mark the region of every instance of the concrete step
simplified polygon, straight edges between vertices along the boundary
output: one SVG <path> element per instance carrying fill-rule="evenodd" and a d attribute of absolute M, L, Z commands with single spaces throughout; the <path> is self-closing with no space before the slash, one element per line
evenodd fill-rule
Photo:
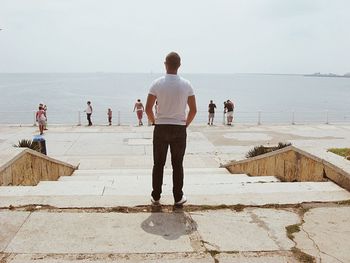
<path fill-rule="evenodd" d="M 193 185 L 185 184 L 184 187 L 184 192 L 188 195 L 231 195 L 240 194 L 271 193 L 287 193 L 302 194 L 308 192 L 324 192 L 330 193 L 338 191 L 346 191 L 332 182 L 302 182 L 288 183 L 284 182 L 264 183 L 236 184 L 229 183 L 215 184 L 207 183 L 203 181 L 202 183 Z M 130 185 L 123 184 L 119 185 L 107 186 L 104 191 L 104 195 L 143 195 L 148 196 L 152 187 L 147 187 L 143 184 L 136 184 L 130 183 Z M 172 184 L 165 184 L 163 186 L 163 193 L 171 195 L 172 191 Z"/>
<path fill-rule="evenodd" d="M 65 181 L 51 182 L 53 181 L 42 182 L 36 186 L 28 186 L 0 187 L 0 197 L 9 196 L 78 196 L 86 195 L 95 196 L 141 196 L 147 199 L 151 190 L 151 180 L 148 183 L 137 183 L 130 181 L 118 184 L 113 184 L 109 182 L 101 181 L 88 181 L 84 182 L 78 181 Z M 335 193 L 342 193 L 346 195 L 350 198 L 350 193 L 332 182 L 304 182 L 288 183 L 284 182 L 262 183 L 227 183 L 215 184 L 203 181 L 201 183 L 193 184 L 184 184 L 184 193 L 189 196 L 197 196 L 195 195 L 207 196 L 226 195 L 234 196 L 237 195 L 250 195 L 253 199 L 255 194 L 276 194 L 275 200 L 278 204 L 279 195 L 286 193 L 301 196 L 312 193 L 317 197 L 319 194 L 331 196 Z M 163 186 L 163 195 L 172 195 L 172 183 L 165 182 Z"/>
<path fill-rule="evenodd" d="M 185 175 L 185 184 L 193 185 L 196 184 L 202 184 L 203 181 L 207 184 L 240 183 L 260 183 L 275 182 L 279 182 L 278 178 L 271 176 L 267 176 L 251 177 L 244 174 L 230 174 L 226 175 L 220 174 L 205 174 L 201 176 L 191 174 L 189 175 Z M 71 176 L 63 176 L 59 178 L 59 182 L 68 181 L 82 181 L 80 182 L 97 181 L 112 182 L 113 185 L 134 183 L 137 184 L 145 184 L 150 185 L 151 175 L 147 176 L 141 176 L 131 175 L 127 176 L 103 175 L 90 176 L 81 175 L 79 176 L 73 175 Z M 165 175 L 163 182 L 167 184 L 172 184 L 172 175 Z"/>
<path fill-rule="evenodd" d="M 34 187 L 42 188 L 54 186 L 60 187 L 64 187 L 66 186 L 68 187 L 73 186 L 77 186 L 81 185 L 82 187 L 93 186 L 111 186 L 113 185 L 113 181 L 109 181 L 105 180 L 106 181 L 100 180 L 93 181 L 91 180 L 89 181 L 42 181 L 36 186 Z"/>
<path fill-rule="evenodd" d="M 322 182 L 320 183 L 272 183 L 236 185 L 227 185 L 223 187 L 217 185 L 189 186 L 185 186 L 184 191 L 188 199 L 187 205 L 205 206 L 206 205 L 216 206 L 221 205 L 256 205 L 279 204 L 295 204 L 309 202 L 334 202 L 350 200 L 350 193 L 331 182 Z M 127 189 L 111 187 L 99 188 L 89 188 L 79 185 L 74 188 L 72 184 L 70 188 L 64 187 L 57 187 L 50 189 L 37 188 L 33 187 L 0 187 L 0 207 L 18 206 L 22 206 L 34 204 L 47 205 L 61 208 L 78 207 L 115 207 L 120 206 L 127 207 L 131 207 L 143 205 L 150 205 L 150 188 L 133 188 Z M 172 205 L 174 201 L 171 192 L 171 187 L 166 185 L 162 194 L 161 203 L 165 205 Z"/>
<path fill-rule="evenodd" d="M 101 169 L 98 169 L 94 170 L 76 170 L 73 174 L 79 176 L 83 175 L 87 176 L 106 175 L 116 175 L 120 176 L 125 175 L 129 175 L 150 176 L 152 173 L 152 169 Z M 224 168 L 185 168 L 184 170 L 186 175 L 193 174 L 193 175 L 214 174 L 231 174 Z M 172 169 L 164 169 L 164 174 L 170 174 L 172 173 Z"/>
<path fill-rule="evenodd" d="M 93 196 L 102 195 L 105 188 L 105 182 L 69 182 L 47 181 L 49 182 L 42 182 L 36 186 L 10 186 L 0 187 L 0 197 L 3 196 L 80 196 L 84 195 L 89 196 Z"/>

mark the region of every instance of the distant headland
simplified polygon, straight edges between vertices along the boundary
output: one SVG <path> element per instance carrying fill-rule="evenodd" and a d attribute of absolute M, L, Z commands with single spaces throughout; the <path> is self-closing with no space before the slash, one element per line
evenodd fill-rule
<path fill-rule="evenodd" d="M 323 74 L 319 72 L 311 74 L 306 74 L 303 76 L 310 77 L 337 77 L 346 78 L 350 78 L 350 73 L 347 73 L 343 75 L 340 75 L 332 73 Z"/>

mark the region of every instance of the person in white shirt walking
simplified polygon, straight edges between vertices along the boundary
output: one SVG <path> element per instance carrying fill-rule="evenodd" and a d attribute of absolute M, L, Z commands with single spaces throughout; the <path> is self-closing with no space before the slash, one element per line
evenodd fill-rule
<path fill-rule="evenodd" d="M 90 101 L 87 101 L 87 107 L 85 111 L 87 116 L 88 124 L 88 126 L 92 126 L 91 116 L 93 111 L 93 109 Z"/>
<path fill-rule="evenodd" d="M 164 165 L 165 165 L 168 148 L 170 146 L 171 159 L 173 171 L 173 187 L 174 205 L 183 205 L 187 200 L 182 190 L 184 177 L 183 162 L 186 146 L 187 128 L 195 117 L 197 110 L 195 96 L 192 86 L 189 81 L 177 75 L 178 69 L 182 63 L 180 57 L 176 52 L 171 52 L 166 57 L 165 63 L 166 75 L 157 79 L 152 84 L 148 96 L 146 106 L 146 113 L 149 119 L 155 126 L 153 134 L 153 155 L 154 163 L 152 173 L 152 187 L 151 200 L 152 204 L 159 205 L 162 191 Z M 155 118 L 153 107 L 157 100 L 157 117 Z M 186 108 L 188 104 L 189 111 L 186 117 Z"/>

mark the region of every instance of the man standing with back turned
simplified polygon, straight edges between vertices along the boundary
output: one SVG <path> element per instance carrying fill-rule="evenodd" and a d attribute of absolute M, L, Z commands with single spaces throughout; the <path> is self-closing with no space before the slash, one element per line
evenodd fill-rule
<path fill-rule="evenodd" d="M 183 205 L 187 200 L 182 190 L 184 177 L 183 162 L 186 146 L 186 138 L 187 136 L 186 129 L 195 117 L 197 111 L 196 106 L 196 102 L 192 86 L 189 81 L 177 75 L 177 71 L 181 64 L 180 56 L 176 52 L 171 52 L 166 57 L 165 63 L 166 75 L 157 79 L 152 84 L 148 96 L 146 106 L 146 113 L 149 119 L 155 126 L 153 136 L 153 154 L 154 164 L 152 174 L 152 184 L 153 190 L 151 194 L 151 203 L 158 206 L 161 197 L 163 178 L 163 174 L 168 148 L 170 145 L 171 159 L 173 170 L 173 187 L 174 205 Z M 153 109 L 156 99 L 158 104 L 157 120 L 155 118 Z M 189 111 L 186 117 L 186 108 L 188 104 Z"/>

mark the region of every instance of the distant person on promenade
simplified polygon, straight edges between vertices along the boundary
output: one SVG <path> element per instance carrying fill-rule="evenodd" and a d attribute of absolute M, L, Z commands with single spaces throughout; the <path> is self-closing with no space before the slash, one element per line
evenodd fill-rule
<path fill-rule="evenodd" d="M 112 111 L 109 107 L 107 113 L 109 125 L 110 127 L 112 124 Z"/>
<path fill-rule="evenodd" d="M 172 169 L 173 167 L 173 187 L 174 205 L 183 205 L 187 200 L 182 190 L 184 177 L 183 162 L 186 146 L 187 128 L 195 117 L 197 110 L 195 97 L 192 86 L 189 81 L 177 75 L 178 69 L 182 63 L 180 57 L 176 52 L 171 52 L 166 57 L 165 61 L 166 75 L 155 80 L 150 87 L 146 105 L 146 112 L 150 120 L 155 126 L 153 134 L 153 156 L 154 162 L 152 174 L 152 185 L 151 202 L 155 205 L 159 205 L 162 191 L 164 164 L 165 166 L 168 147 L 170 146 Z M 154 115 L 153 109 L 156 99 L 158 103 L 157 111 L 157 116 Z M 189 111 L 186 117 L 186 108 L 188 104 Z"/>
<path fill-rule="evenodd" d="M 232 125 L 233 117 L 234 105 L 232 101 L 228 100 L 224 103 L 224 111 L 226 114 L 227 121 L 227 125 L 231 126 Z"/>
<path fill-rule="evenodd" d="M 44 128 L 46 123 L 46 112 L 44 110 L 43 106 L 39 106 L 39 110 L 36 113 L 36 120 L 38 123 L 39 127 L 40 135 L 43 135 Z"/>
<path fill-rule="evenodd" d="M 208 125 L 213 125 L 213 123 L 215 112 L 216 105 L 213 102 L 213 100 L 210 100 L 210 102 L 208 106 L 208 114 L 209 112 L 208 121 Z"/>
<path fill-rule="evenodd" d="M 44 103 L 40 103 L 39 106 L 39 107 L 43 107 L 41 108 L 43 109 L 45 113 L 46 119 L 44 126 L 44 130 L 48 130 L 47 127 L 47 107 Z"/>
<path fill-rule="evenodd" d="M 134 113 L 136 109 L 137 117 L 139 122 L 139 126 L 142 126 L 143 125 L 142 121 L 144 109 L 144 107 L 140 99 L 138 99 L 134 106 L 134 110 L 133 111 Z"/>
<path fill-rule="evenodd" d="M 88 126 L 92 126 L 91 116 L 93 112 L 93 109 L 90 101 L 87 101 L 87 107 L 85 111 L 87 116 L 88 124 Z"/>

